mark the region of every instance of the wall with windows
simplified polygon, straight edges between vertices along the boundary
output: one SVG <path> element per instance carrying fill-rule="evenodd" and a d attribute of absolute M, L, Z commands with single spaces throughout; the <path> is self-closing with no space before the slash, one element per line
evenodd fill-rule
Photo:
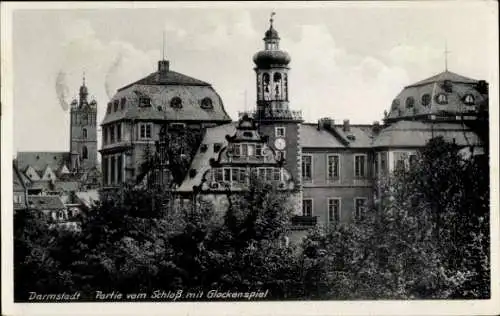
<path fill-rule="evenodd" d="M 302 174 L 304 187 L 313 187 L 327 185 L 331 186 L 340 185 L 362 186 L 371 185 L 371 181 L 373 176 L 373 156 L 369 151 L 343 150 L 313 150 L 305 148 L 302 153 Z"/>
<path fill-rule="evenodd" d="M 365 206 L 369 206 L 373 195 L 373 189 L 370 187 L 321 187 L 309 188 L 305 187 L 303 191 L 303 201 L 311 201 L 306 203 L 312 204 L 312 212 L 311 216 L 316 216 L 318 223 L 323 226 L 336 221 L 336 212 L 341 222 L 342 221 L 349 221 L 355 219 L 357 215 L 359 215 L 360 202 L 358 200 L 358 205 L 356 203 L 356 199 L 360 200 L 365 199 Z M 338 200 L 338 210 L 335 210 L 335 202 L 331 200 Z M 305 204 L 307 212 L 308 205 Z M 357 214 L 356 207 L 358 206 L 358 212 Z M 308 214 L 300 214 L 304 216 Z"/>
<path fill-rule="evenodd" d="M 373 155 L 367 150 L 356 150 L 314 149 L 304 148 L 302 156 L 303 194 L 303 200 L 310 201 L 305 204 L 312 203 L 312 216 L 317 216 L 319 224 L 325 225 L 337 217 L 342 221 L 352 220 L 355 216 L 356 212 L 356 198 L 363 199 L 367 202 L 371 200 L 373 193 L 373 168 L 374 164 Z M 305 205 L 307 209 L 310 205 Z"/>

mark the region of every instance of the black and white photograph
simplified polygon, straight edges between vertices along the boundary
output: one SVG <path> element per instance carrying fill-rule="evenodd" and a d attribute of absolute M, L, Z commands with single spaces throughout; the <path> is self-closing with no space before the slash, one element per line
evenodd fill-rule
<path fill-rule="evenodd" d="M 1 98 L 2 219 L 2 315 L 130 315 L 145 314 L 194 315 L 343 315 L 380 314 L 492 315 L 500 313 L 498 181 L 498 4 L 493 1 L 412 1 L 298 2 L 122 2 L 2 3 Z"/>

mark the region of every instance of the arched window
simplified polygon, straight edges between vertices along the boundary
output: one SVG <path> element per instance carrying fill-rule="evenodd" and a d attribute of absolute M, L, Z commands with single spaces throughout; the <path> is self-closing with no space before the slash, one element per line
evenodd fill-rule
<path fill-rule="evenodd" d="M 277 72 L 274 74 L 274 79 L 273 77 L 274 82 L 280 82 L 282 78 L 281 73 Z"/>
<path fill-rule="evenodd" d="M 414 105 L 414 98 L 412 97 L 408 97 L 405 102 L 406 107 L 408 108 L 412 108 Z"/>
<path fill-rule="evenodd" d="M 86 146 L 85 145 L 82 149 L 82 159 L 88 159 L 88 150 Z"/>
<path fill-rule="evenodd" d="M 182 101 L 179 97 L 175 97 L 171 100 L 170 105 L 173 108 L 179 109 L 182 108 Z"/>
<path fill-rule="evenodd" d="M 428 106 L 430 104 L 431 98 L 430 94 L 423 94 L 421 98 L 421 102 L 423 106 Z"/>
<path fill-rule="evenodd" d="M 467 94 L 464 98 L 464 103 L 467 105 L 473 105 L 474 103 L 474 96 L 470 94 Z"/>
<path fill-rule="evenodd" d="M 268 99 L 271 91 L 270 90 L 270 76 L 268 73 L 264 73 L 262 76 L 262 80 L 263 94 L 265 99 Z"/>
<path fill-rule="evenodd" d="M 206 109 L 213 109 L 213 105 L 212 100 L 208 97 L 206 97 L 201 100 L 201 108 Z"/>
<path fill-rule="evenodd" d="M 436 95 L 436 99 L 437 103 L 441 104 L 445 104 L 448 103 L 447 95 L 445 94 L 439 93 L 441 94 Z"/>
<path fill-rule="evenodd" d="M 82 133 L 82 137 L 85 139 L 87 139 L 87 129 L 85 128 L 83 128 Z"/>
<path fill-rule="evenodd" d="M 399 107 L 400 103 L 399 99 L 394 99 L 392 103 L 392 110 L 396 110 Z"/>

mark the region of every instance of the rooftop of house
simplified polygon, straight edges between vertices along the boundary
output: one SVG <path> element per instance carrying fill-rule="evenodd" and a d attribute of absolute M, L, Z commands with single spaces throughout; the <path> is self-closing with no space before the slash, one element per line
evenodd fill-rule
<path fill-rule="evenodd" d="M 164 64 L 160 61 L 157 71 L 141 79 L 118 90 L 108 104 L 107 112 L 101 124 L 105 125 L 112 122 L 123 120 L 148 120 L 171 121 L 195 121 L 230 122 L 231 119 L 225 110 L 221 97 L 209 83 L 170 70 L 168 62 Z"/>
<path fill-rule="evenodd" d="M 396 97 L 393 101 L 387 117 L 388 120 L 408 119 L 419 116 L 432 115 L 430 114 L 441 116 L 474 113 L 487 101 L 488 95 L 486 82 L 465 77 L 449 71 L 443 72 L 405 87 Z"/>
<path fill-rule="evenodd" d="M 45 196 L 33 195 L 29 195 L 28 198 L 28 204 L 30 208 L 40 210 L 60 210 L 65 208 L 64 204 L 59 196 Z"/>

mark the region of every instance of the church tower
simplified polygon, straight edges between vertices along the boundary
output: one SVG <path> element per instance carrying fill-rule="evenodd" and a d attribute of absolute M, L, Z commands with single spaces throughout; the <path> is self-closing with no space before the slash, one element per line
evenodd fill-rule
<path fill-rule="evenodd" d="M 255 64 L 257 96 L 257 109 L 255 115 L 255 119 L 259 125 L 259 133 L 269 136 L 269 144 L 278 154 L 277 158 L 285 160 L 285 168 L 291 173 L 294 180 L 297 191 L 297 209 L 301 210 L 301 190 L 302 192 L 301 166 L 300 126 L 302 122 L 302 116 L 300 111 L 292 111 L 289 106 L 289 99 L 288 76 L 290 68 L 288 66 L 291 60 L 288 53 L 280 49 L 279 45 L 280 39 L 279 35 L 273 25 L 275 12 L 272 12 L 270 20 L 270 27 L 265 33 L 264 40 L 264 49 L 254 55 L 253 60 Z"/>
<path fill-rule="evenodd" d="M 71 170 L 72 169 L 76 171 L 89 170 L 97 165 L 97 104 L 95 100 L 88 102 L 88 90 L 85 84 L 85 78 L 84 76 L 82 85 L 80 88 L 78 100 L 73 100 L 71 104 L 70 135 Z"/>

